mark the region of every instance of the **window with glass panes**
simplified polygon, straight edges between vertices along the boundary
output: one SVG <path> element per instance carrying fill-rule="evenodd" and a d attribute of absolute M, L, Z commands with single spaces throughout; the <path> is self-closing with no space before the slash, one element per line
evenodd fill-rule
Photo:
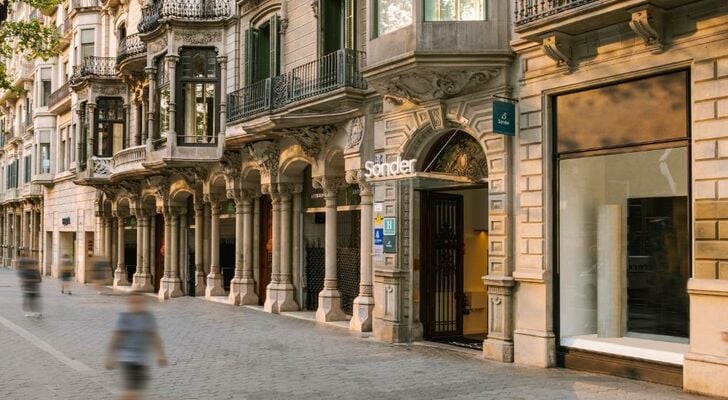
<path fill-rule="evenodd" d="M 170 84 L 164 56 L 160 56 L 157 60 L 157 72 L 156 79 L 157 83 L 158 109 L 159 110 L 157 119 L 158 125 L 158 134 L 162 137 L 166 137 L 170 127 L 169 120 Z"/>
<path fill-rule="evenodd" d="M 94 151 L 96 156 L 105 157 L 111 157 L 117 152 L 123 149 L 125 119 L 123 101 L 121 98 L 99 98 L 96 110 L 96 124 L 94 133 L 95 137 L 94 139 L 95 147 Z"/>
<path fill-rule="evenodd" d="M 185 49 L 180 53 L 179 86 L 181 90 L 177 90 L 177 102 L 183 112 L 177 114 L 178 126 L 177 131 L 179 144 L 206 143 L 211 144 L 215 142 L 215 137 L 217 129 L 217 116 L 219 112 L 219 102 L 218 98 L 219 88 L 219 70 L 216 51 L 212 49 Z"/>
<path fill-rule="evenodd" d="M 31 164 L 32 166 L 31 160 L 31 156 L 29 155 L 24 157 L 24 164 L 23 183 L 27 183 L 30 181 L 31 175 Z"/>
<path fill-rule="evenodd" d="M 376 31 L 377 35 L 383 35 L 412 24 L 413 18 L 413 13 L 412 0 L 376 0 L 375 4 Z"/>
<path fill-rule="evenodd" d="M 79 57 L 79 64 L 83 64 L 87 57 L 91 57 L 94 56 L 94 49 L 95 37 L 94 29 L 82 29 L 81 32 L 81 45 Z"/>
<path fill-rule="evenodd" d="M 51 75 L 51 71 L 50 67 L 41 69 L 40 100 L 40 106 L 43 107 L 48 106 L 50 96 L 52 92 L 51 88 L 52 86 Z"/>
<path fill-rule="evenodd" d="M 477 21 L 486 19 L 486 0 L 424 0 L 425 10 L 425 21 Z"/>
<path fill-rule="evenodd" d="M 39 147 L 39 158 L 40 162 L 39 166 L 39 173 L 43 174 L 47 174 L 51 172 L 50 169 L 51 165 L 50 154 L 50 143 L 41 143 Z"/>
<path fill-rule="evenodd" d="M 244 31 L 244 62 L 245 86 L 279 75 L 280 70 L 280 16 L 274 15 L 268 21 L 255 27 L 251 27 Z"/>

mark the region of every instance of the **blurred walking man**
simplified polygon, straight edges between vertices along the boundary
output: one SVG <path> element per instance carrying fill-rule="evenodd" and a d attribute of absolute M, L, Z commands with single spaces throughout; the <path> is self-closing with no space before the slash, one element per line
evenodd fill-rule
<path fill-rule="evenodd" d="M 166 359 L 154 316 L 147 310 L 146 305 L 147 298 L 139 293 L 131 293 L 128 298 L 128 311 L 120 313 L 115 330 L 112 337 L 106 361 L 106 368 L 112 368 L 119 366 L 123 375 L 123 391 L 120 399 L 125 400 L 139 399 L 149 379 L 149 360 L 151 351 L 155 352 L 159 366 L 163 367 L 167 365 Z"/>
<path fill-rule="evenodd" d="M 73 270 L 73 262 L 71 258 L 68 254 L 64 254 L 61 259 L 60 265 L 61 287 L 61 293 L 66 293 L 71 296 L 71 288 L 70 290 L 69 284 L 72 278 Z"/>
<path fill-rule="evenodd" d="M 20 281 L 21 290 L 23 294 L 23 307 L 26 317 L 30 317 L 41 318 L 40 306 L 39 302 L 41 277 L 40 273 L 37 267 L 37 262 L 27 257 L 24 257 L 19 260 L 18 267 L 18 274 Z"/>

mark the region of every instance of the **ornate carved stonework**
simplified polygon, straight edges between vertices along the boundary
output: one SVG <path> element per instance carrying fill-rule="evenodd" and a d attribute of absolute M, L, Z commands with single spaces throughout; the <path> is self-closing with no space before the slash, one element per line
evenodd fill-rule
<path fill-rule="evenodd" d="M 223 171 L 225 175 L 232 178 L 239 177 L 242 165 L 243 158 L 241 152 L 237 151 L 226 151 L 220 161 Z"/>
<path fill-rule="evenodd" d="M 312 158 L 317 158 L 320 153 L 325 147 L 329 139 L 334 135 L 336 130 L 334 126 L 330 125 L 321 125 L 317 126 L 310 126 L 298 128 L 287 128 L 276 131 L 276 133 L 292 137 L 297 141 L 306 155 Z"/>
<path fill-rule="evenodd" d="M 466 177 L 473 181 L 479 181 L 487 177 L 487 161 L 484 153 L 480 145 L 476 140 L 466 133 L 459 131 L 439 153 L 434 161 L 428 171 L 449 174 Z"/>
<path fill-rule="evenodd" d="M 221 32 L 216 30 L 204 31 L 188 31 L 184 30 L 182 31 L 175 31 L 175 41 L 180 42 L 184 44 L 203 45 L 215 44 L 221 41 L 222 37 Z"/>
<path fill-rule="evenodd" d="M 358 185 L 360 192 L 360 196 L 372 195 L 372 187 L 370 183 L 366 181 L 365 173 L 364 170 L 348 170 L 345 174 L 345 179 L 348 184 L 354 184 Z"/>
<path fill-rule="evenodd" d="M 473 89 L 483 85 L 500 72 L 499 67 L 482 70 L 446 70 L 442 71 L 424 70 L 411 71 L 391 78 L 383 89 L 384 99 L 393 104 L 400 105 L 406 100 L 417 104 L 430 100 L 450 97 L 466 93 Z"/>
<path fill-rule="evenodd" d="M 663 45 L 664 29 L 664 10 L 660 8 L 650 5 L 644 5 L 632 10 L 631 19 L 629 26 L 638 36 L 642 38 L 646 46 L 650 47 L 653 53 L 661 53 L 664 49 Z"/>
<path fill-rule="evenodd" d="M 568 35 L 560 33 L 555 33 L 552 35 L 548 36 L 543 39 L 542 46 L 544 53 L 550 58 L 556 62 L 557 67 L 562 67 L 571 68 L 573 64 L 571 44 L 571 37 Z"/>
<path fill-rule="evenodd" d="M 262 177 L 273 178 L 278 175 L 279 159 L 279 149 L 277 143 L 270 141 L 259 141 L 246 146 L 245 148 L 250 158 L 255 162 L 259 169 Z"/>
<path fill-rule="evenodd" d="M 358 148 L 360 144 L 364 134 L 365 128 L 365 118 L 362 116 L 360 116 L 355 118 L 350 121 L 347 127 L 348 136 L 346 145 L 346 149 Z"/>
<path fill-rule="evenodd" d="M 343 187 L 346 186 L 346 182 L 345 177 L 341 176 L 318 176 L 312 178 L 312 183 L 314 188 L 318 189 L 322 189 L 324 193 L 324 197 L 335 197 L 338 195 L 338 191 Z"/>
<path fill-rule="evenodd" d="M 149 52 L 149 53 L 154 54 L 162 51 L 166 49 L 168 44 L 167 37 L 166 35 L 162 35 L 160 38 L 147 44 L 147 48 Z"/>
<path fill-rule="evenodd" d="M 164 204 L 168 204 L 170 193 L 170 184 L 166 178 L 159 179 L 155 181 L 149 178 L 146 178 L 148 184 L 154 191 L 157 198 L 162 199 Z"/>
<path fill-rule="evenodd" d="M 283 35 L 285 35 L 287 31 L 289 24 L 289 19 L 287 18 L 281 18 L 280 20 L 279 33 Z"/>
<path fill-rule="evenodd" d="M 123 86 L 113 85 L 94 85 L 93 90 L 94 94 L 102 96 L 122 96 L 126 94 L 126 88 Z"/>

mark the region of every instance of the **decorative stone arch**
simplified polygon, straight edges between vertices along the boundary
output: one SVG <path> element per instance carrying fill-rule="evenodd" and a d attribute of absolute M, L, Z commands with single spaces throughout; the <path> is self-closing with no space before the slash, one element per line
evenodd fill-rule
<path fill-rule="evenodd" d="M 495 134 L 490 131 L 491 119 L 490 106 L 473 107 L 466 104 L 450 110 L 443 107 L 442 111 L 445 116 L 442 120 L 433 119 L 431 114 L 419 119 L 418 124 L 405 133 L 407 138 L 398 149 L 398 154 L 404 158 L 417 158 L 419 168 L 424 168 L 421 164 L 442 135 L 457 129 L 473 137 L 480 145 L 485 156 L 488 185 L 488 250 L 487 273 L 483 280 L 487 288 L 488 298 L 488 327 L 487 338 L 484 344 L 484 357 L 506 362 L 513 362 L 513 327 L 512 290 L 514 285 L 512 260 L 513 222 L 510 199 L 513 197 L 512 186 L 509 182 L 512 178 L 509 154 L 509 140 L 507 136 Z M 402 215 L 412 215 L 412 210 L 403 210 Z M 402 208 L 410 208 L 409 202 L 402 202 Z M 408 246 L 404 240 L 401 246 Z M 439 126 L 437 130 L 432 125 Z M 405 221 L 399 225 L 406 225 Z"/>
<path fill-rule="evenodd" d="M 170 200 L 170 205 L 183 206 L 187 204 L 179 204 L 179 198 L 182 197 L 186 198 L 190 196 L 194 198 L 196 190 L 188 185 L 184 180 L 180 180 L 175 182 L 171 185 L 169 198 Z"/>

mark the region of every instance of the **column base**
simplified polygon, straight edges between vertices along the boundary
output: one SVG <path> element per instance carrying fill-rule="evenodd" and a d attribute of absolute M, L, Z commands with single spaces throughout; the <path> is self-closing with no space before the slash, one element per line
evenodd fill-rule
<path fill-rule="evenodd" d="M 336 289 L 328 289 L 324 288 L 319 294 L 319 304 L 316 313 L 316 320 L 320 322 L 340 321 L 345 320 L 345 314 L 341 308 L 341 297 L 339 291 Z"/>
<path fill-rule="evenodd" d="M 483 358 L 491 360 L 510 363 L 513 362 L 513 358 L 514 350 L 512 342 L 491 338 L 489 338 L 484 341 L 483 348 Z"/>
<path fill-rule="evenodd" d="M 295 300 L 296 295 L 295 288 L 291 283 L 282 283 L 278 285 L 277 294 L 277 306 L 278 312 L 296 311 L 300 310 Z"/>
<path fill-rule="evenodd" d="M 114 277 L 113 284 L 114 287 L 121 286 L 128 286 L 129 284 L 127 277 L 127 273 L 126 270 L 121 270 L 117 268 L 114 273 Z"/>
<path fill-rule="evenodd" d="M 514 362 L 521 364 L 535 366 L 545 368 L 556 366 L 556 343 L 554 334 L 550 331 L 542 331 L 527 329 L 518 329 L 514 331 Z"/>
<path fill-rule="evenodd" d="M 229 302 L 233 305 L 251 305 L 258 304 L 258 297 L 255 292 L 255 280 L 248 278 L 235 278 L 231 281 L 230 288 Z"/>
<path fill-rule="evenodd" d="M 181 287 L 181 280 L 178 278 L 162 278 L 160 285 L 160 289 L 158 295 L 159 299 L 162 300 L 183 296 L 183 293 Z"/>
<path fill-rule="evenodd" d="M 349 325 L 350 329 L 359 332 L 368 332 L 372 331 L 372 327 L 374 302 L 374 298 L 370 296 L 363 296 L 359 295 L 353 302 L 353 307 L 352 318 Z"/>
<path fill-rule="evenodd" d="M 205 292 L 205 297 L 208 298 L 214 296 L 224 296 L 224 288 L 221 274 L 213 272 L 210 272 L 207 277 L 207 280 Z"/>
<path fill-rule="evenodd" d="M 267 285 L 266 290 L 266 299 L 263 306 L 264 311 L 271 313 L 278 313 L 278 300 L 277 295 L 278 287 L 278 283 L 271 282 Z"/>
<path fill-rule="evenodd" d="M 203 271 L 197 271 L 195 277 L 195 296 L 202 297 L 206 295 L 206 277 Z"/>
<path fill-rule="evenodd" d="M 131 287 L 134 291 L 149 292 L 153 292 L 154 290 L 153 278 L 152 278 L 151 274 L 134 273 L 133 277 L 133 281 Z"/>

